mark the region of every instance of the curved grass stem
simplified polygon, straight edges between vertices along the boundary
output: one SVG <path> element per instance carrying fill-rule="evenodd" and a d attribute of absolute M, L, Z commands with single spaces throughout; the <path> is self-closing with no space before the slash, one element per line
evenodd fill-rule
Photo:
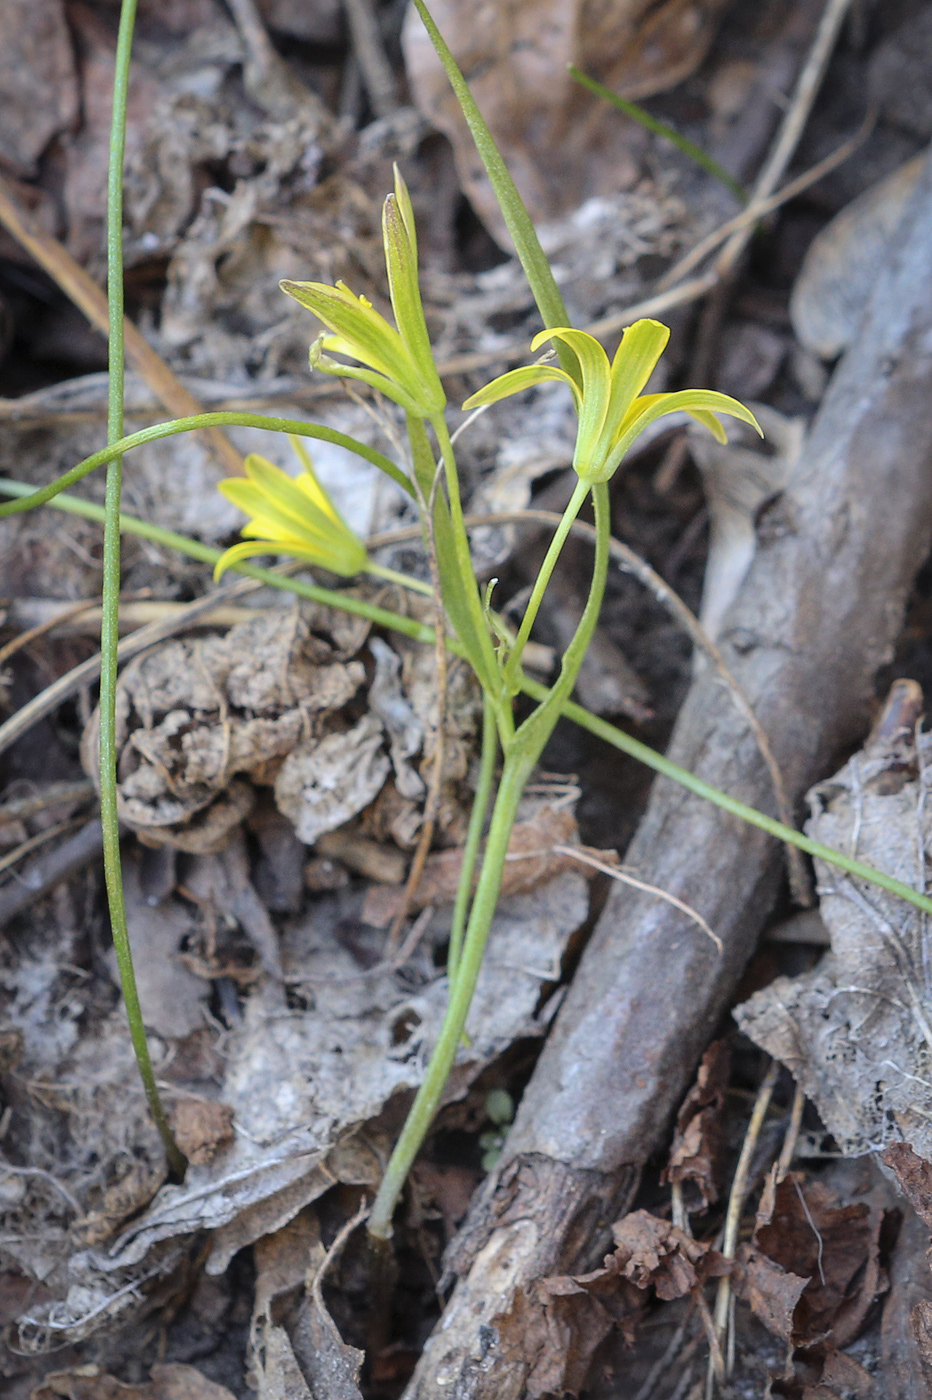
<path fill-rule="evenodd" d="M 187 1161 L 176 1144 L 156 1084 L 135 980 L 123 889 L 117 797 L 116 710 L 119 629 L 122 457 L 116 452 L 108 463 L 104 515 L 100 705 L 100 799 L 105 880 L 113 938 L 133 1047 L 151 1112 L 163 1142 L 170 1169 L 177 1178 L 183 1177 Z M 122 240 L 123 206 L 122 191 L 130 57 L 136 12 L 136 0 L 122 0 L 116 53 L 108 175 L 107 237 L 109 337 L 108 443 L 112 448 L 123 436 L 124 382 L 124 310 Z"/>
<path fill-rule="evenodd" d="M 560 712 L 572 722 L 726 812 L 809 855 L 890 892 L 925 913 L 932 915 L 932 898 L 865 863 L 852 859 L 717 789 L 647 745 L 567 698 L 560 702 Z M 435 644 L 433 627 L 350 595 L 309 584 L 243 561 L 231 566 L 232 570 L 270 586 L 355 615 L 427 645 Z M 123 514 L 120 529 L 213 566 L 222 552 L 184 535 Z M 61 494 L 52 503 L 55 508 L 101 523 L 105 514 L 98 504 Z M 32 493 L 31 485 L 0 478 L 0 494 L 24 498 Z M 520 690 L 537 701 L 547 698 L 546 686 L 525 677 Z M 449 638 L 447 647 L 457 655 L 465 654 L 456 639 Z"/>

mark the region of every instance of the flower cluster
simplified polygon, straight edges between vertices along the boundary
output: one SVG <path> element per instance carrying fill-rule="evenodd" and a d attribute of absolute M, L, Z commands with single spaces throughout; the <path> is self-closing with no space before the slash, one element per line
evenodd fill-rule
<path fill-rule="evenodd" d="M 575 353 L 580 378 L 553 364 L 541 363 L 516 369 L 494 380 L 464 402 L 467 410 L 492 403 L 545 381 L 564 381 L 573 393 L 578 416 L 578 429 L 573 466 L 581 480 L 592 483 L 608 481 L 637 437 L 657 418 L 683 410 L 706 426 L 722 442 L 726 435 L 715 413 L 723 413 L 745 421 L 761 432 L 755 416 L 737 400 L 709 389 L 653 394 L 642 393 L 669 340 L 669 328 L 655 321 L 643 318 L 626 329 L 611 364 L 601 344 L 589 333 L 567 327 L 542 331 L 531 343 L 532 352 L 546 341 L 561 341 Z"/>

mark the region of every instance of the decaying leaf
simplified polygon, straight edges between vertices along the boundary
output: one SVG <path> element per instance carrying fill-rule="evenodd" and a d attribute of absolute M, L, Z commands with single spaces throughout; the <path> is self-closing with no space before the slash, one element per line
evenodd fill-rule
<path fill-rule="evenodd" d="M 543 222 L 577 208 L 587 199 L 630 187 L 638 176 L 637 159 L 645 147 L 643 130 L 575 84 L 566 69 L 571 62 L 625 96 L 641 98 L 683 80 L 702 60 L 727 0 L 625 0 L 609 6 L 598 0 L 516 0 L 506 5 L 489 3 L 479 8 L 467 0 L 437 0 L 430 10 L 463 71 L 534 220 Z M 404 33 L 406 66 L 416 102 L 428 118 L 453 141 L 462 186 L 492 233 L 509 247 L 498 207 L 457 103 L 427 35 L 412 6 Z"/>
<path fill-rule="evenodd" d="M 429 649 L 373 639 L 375 667 L 370 708 L 356 721 L 348 710 L 366 682 L 366 666 L 359 654 L 368 636 L 368 624 L 354 618 L 350 626 L 330 609 L 306 605 L 268 609 L 224 633 L 171 640 L 134 659 L 120 675 L 117 698 L 120 816 L 149 844 L 165 844 L 199 855 L 221 850 L 255 803 L 255 786 L 273 786 L 278 805 L 307 844 L 356 816 L 379 796 L 394 768 L 394 786 L 418 828 L 425 785 L 414 756 L 426 770 L 432 759 L 438 721 L 433 683 L 433 659 Z M 444 780 L 438 825 L 441 832 L 460 817 L 477 711 L 476 691 L 464 668 L 457 668 L 446 715 Z M 89 776 L 97 773 L 98 722 L 96 712 L 84 735 L 82 757 Z"/>
<path fill-rule="evenodd" d="M 887 1287 L 879 1267 L 879 1236 L 884 1214 L 862 1199 L 845 1205 L 823 1181 L 806 1181 L 800 1173 L 789 1173 L 778 1185 L 772 1172 L 758 1212 L 753 1240 L 739 1246 L 738 1265 L 733 1284 L 737 1296 L 744 1298 L 767 1328 L 794 1346 L 810 1346 L 817 1343 L 843 1347 L 856 1336 L 875 1297 Z"/>
<path fill-rule="evenodd" d="M 37 161 L 52 138 L 72 124 L 78 113 L 78 94 L 72 46 L 62 0 L 7 0 L 0 11 L 0 105 L 4 112 L 0 149 L 5 164 L 22 175 L 34 175 Z"/>
<path fill-rule="evenodd" d="M 832 950 L 810 974 L 794 979 L 781 977 L 734 1012 L 740 1028 L 786 1065 L 844 1151 L 855 1155 L 878 1150 L 892 1140 L 905 1139 L 924 1160 L 932 1160 L 932 1122 L 916 1108 L 916 1086 L 928 1081 L 932 1035 L 929 1019 L 929 964 L 926 921 L 899 899 L 816 860 L 820 889 L 822 918 L 831 935 Z M 895 684 L 870 741 L 835 776 L 814 788 L 808 797 L 813 814 L 806 828 L 810 835 L 836 849 L 847 852 L 917 888 L 925 888 L 932 830 L 925 775 L 932 753 L 932 735 L 915 733 L 923 702 L 918 685 L 901 680 Z"/>
<path fill-rule="evenodd" d="M 525 892 L 565 871 L 591 872 L 591 868 L 574 858 L 565 850 L 555 851 L 554 847 L 566 847 L 578 843 L 578 832 L 575 818 L 569 809 L 542 806 L 529 821 L 515 823 L 510 840 L 502 887 L 504 896 Z M 462 848 L 434 853 L 426 862 L 423 874 L 409 906 L 414 909 L 451 904 L 455 897 L 462 864 Z M 378 927 L 388 926 L 405 900 L 405 894 L 395 886 L 377 885 L 370 887 L 363 908 L 364 921 Z M 594 856 L 603 863 L 617 864 L 617 853 L 612 851 L 593 851 L 581 846 L 581 853 Z"/>
<path fill-rule="evenodd" d="M 723 1144 L 722 1113 L 730 1070 L 730 1046 L 726 1040 L 717 1040 L 711 1045 L 702 1058 L 695 1083 L 678 1113 L 669 1159 L 662 1178 L 666 1182 L 692 1183 L 698 1194 L 698 1201 L 693 1208 L 703 1210 L 718 1199 Z"/>
<path fill-rule="evenodd" d="M 234 1400 L 232 1393 L 225 1387 L 209 1379 L 193 1367 L 178 1363 L 154 1365 L 151 1381 L 141 1384 L 125 1384 L 102 1372 L 94 1365 L 82 1366 L 73 1370 L 52 1373 L 32 1392 L 32 1400 Z"/>
<path fill-rule="evenodd" d="M 708 1278 L 722 1276 L 730 1271 L 730 1266 L 709 1243 L 696 1240 L 674 1225 L 640 1209 L 627 1215 L 612 1227 L 616 1250 L 605 1258 L 605 1268 L 590 1278 L 616 1275 L 626 1279 L 642 1290 L 653 1287 L 661 1299 L 669 1300 L 683 1296 Z"/>
<path fill-rule="evenodd" d="M 436 918 L 415 956 L 401 969 L 362 966 L 354 950 L 361 894 L 343 891 L 319 899 L 305 916 L 286 925 L 281 947 L 282 974 L 292 1002 L 286 1006 L 282 984 L 272 978 L 253 986 L 244 1001 L 242 1024 L 226 1033 L 218 1086 L 198 1096 L 220 1100 L 208 1111 L 224 1115 L 202 1139 L 204 1161 L 192 1161 L 183 1186 L 168 1184 L 115 1236 L 75 1255 L 63 1234 L 48 1230 L 44 1248 L 55 1253 L 54 1267 L 44 1266 L 50 1301 L 30 1307 L 27 1320 L 31 1335 L 47 1341 L 82 1335 L 114 1313 L 137 1306 L 131 1282 L 172 1266 L 198 1230 L 212 1232 L 208 1272 L 223 1272 L 233 1252 L 282 1227 L 337 1181 L 376 1186 L 383 1168 L 387 1144 L 373 1141 L 366 1128 L 395 1095 L 417 1088 L 445 1013 L 448 994 L 446 979 L 437 975 L 432 940 L 445 943 L 450 923 Z M 541 1035 L 548 1024 L 566 942 L 588 916 L 588 887 L 582 875 L 567 872 L 529 892 L 503 901 L 496 916 L 468 1027 L 447 1092 L 449 1101 L 462 1096 L 476 1076 L 515 1039 Z M 88 1141 L 83 1140 L 84 1120 L 72 1115 L 73 1159 L 87 1163 L 112 1152 L 110 1137 L 149 1142 L 152 1161 L 162 1159 L 129 1058 L 132 1053 L 118 1016 L 111 1031 L 121 1037 L 119 1055 L 112 1055 L 112 1038 L 70 1073 L 85 1075 L 82 1106 L 91 1098 L 101 1116 L 87 1119 Z M 34 1247 L 20 1257 L 32 1276 L 43 1267 Z M 54 1089 L 57 1104 L 70 1090 L 60 1069 Z M 88 1167 L 68 1178 L 73 1190 L 81 1191 Z M 176 1114 L 191 1093 L 172 1095 Z M 155 1066 L 161 1078 L 171 1057 L 166 1054 Z M 119 1110 L 112 1125 L 105 1116 L 115 1105 Z M 227 1129 L 231 1112 L 236 1131 L 231 1140 Z M 23 1071 L 37 1077 L 30 1060 Z M 128 1098 L 134 1117 L 122 1107 Z"/>
<path fill-rule="evenodd" d="M 174 1107 L 170 1118 L 172 1130 L 179 1147 L 192 1165 L 199 1166 L 209 1164 L 218 1153 L 232 1143 L 234 1136 L 232 1125 L 234 1114 L 230 1107 L 222 1103 L 196 1096 L 182 1098 Z"/>

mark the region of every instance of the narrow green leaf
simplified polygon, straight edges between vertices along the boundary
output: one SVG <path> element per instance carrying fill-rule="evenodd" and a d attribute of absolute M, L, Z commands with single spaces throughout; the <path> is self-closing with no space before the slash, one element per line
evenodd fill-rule
<path fill-rule="evenodd" d="M 714 158 L 667 123 L 655 117 L 639 105 L 624 98 L 585 74 L 571 63 L 568 67 L 571 75 L 578 83 L 606 101 L 650 131 L 668 140 L 690 159 L 721 183 L 743 205 L 747 204 L 748 196 L 741 186 Z"/>
<path fill-rule="evenodd" d="M 569 319 L 564 302 L 538 238 L 529 213 L 489 129 L 450 50 L 423 0 L 412 0 L 445 70 L 471 132 L 476 148 L 485 168 L 545 326 L 550 327 L 567 326 Z M 576 367 L 572 356 L 563 351 L 560 356 L 564 369 L 576 378 Z"/>

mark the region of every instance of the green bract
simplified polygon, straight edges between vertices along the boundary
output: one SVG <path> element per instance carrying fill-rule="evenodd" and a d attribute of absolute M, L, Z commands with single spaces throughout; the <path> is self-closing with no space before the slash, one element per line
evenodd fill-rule
<path fill-rule="evenodd" d="M 368 558 L 364 544 L 347 526 L 317 479 L 308 454 L 297 438 L 290 439 L 302 463 L 303 472 L 295 479 L 256 453 L 245 460 L 246 479 L 229 478 L 219 483 L 219 489 L 225 497 L 251 518 L 241 533 L 250 539 L 225 551 L 215 566 L 214 576 L 217 580 L 233 563 L 259 555 L 286 554 L 319 566 L 339 575 L 351 577 L 367 568 Z"/>
<path fill-rule="evenodd" d="M 560 340 L 574 351 L 581 369 L 582 387 L 563 369 L 549 363 L 527 366 L 505 373 L 465 401 L 464 408 L 469 409 L 493 403 L 541 382 L 559 380 L 568 384 L 574 396 L 579 420 L 573 466 L 581 480 L 590 483 L 608 481 L 639 434 L 656 419 L 677 411 L 685 411 L 709 429 L 722 442 L 727 438 L 715 413 L 723 413 L 744 420 L 764 436 L 754 415 L 736 399 L 707 389 L 645 395 L 641 393 L 666 347 L 670 332 L 667 327 L 653 320 L 641 319 L 625 330 L 611 365 L 601 344 L 586 332 L 565 327 L 540 332 L 531 343 L 532 352 L 547 340 Z"/>
<path fill-rule="evenodd" d="M 358 379 L 375 388 L 416 417 L 429 418 L 443 411 L 447 400 L 435 367 L 418 286 L 417 242 L 410 197 L 399 171 L 395 166 L 395 193 L 387 197 L 383 207 L 382 230 L 391 301 L 397 330 L 362 296 L 356 296 L 342 281 L 333 286 L 311 282 L 281 281 L 282 290 L 313 312 L 331 333 L 318 338 L 310 348 L 311 366 L 331 374 Z M 332 359 L 325 352 L 334 352 L 359 361 L 360 365 L 347 365 Z"/>

